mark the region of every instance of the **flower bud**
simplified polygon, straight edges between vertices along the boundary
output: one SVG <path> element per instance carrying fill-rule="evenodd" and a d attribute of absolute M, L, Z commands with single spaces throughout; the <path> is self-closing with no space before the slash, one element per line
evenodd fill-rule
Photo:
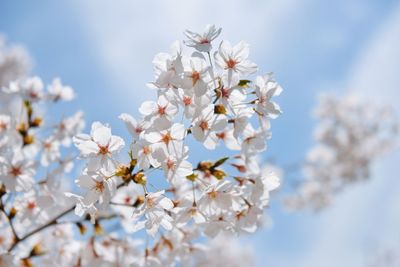
<path fill-rule="evenodd" d="M 24 136 L 25 134 L 26 136 L 27 132 L 26 126 L 24 122 L 20 122 L 22 123 L 18 124 L 16 128 L 19 133 Z"/>
<path fill-rule="evenodd" d="M 3 197 L 6 193 L 6 188 L 4 184 L 1 184 L 0 189 L 0 198 Z"/>
<path fill-rule="evenodd" d="M 34 143 L 35 138 L 34 137 L 33 135 L 25 135 L 23 139 L 24 146 L 25 145 L 29 145 L 33 143 Z"/>
<path fill-rule="evenodd" d="M 132 177 L 133 181 L 138 184 L 145 185 L 146 185 L 147 179 L 147 178 L 144 173 L 145 172 L 139 172 L 135 174 Z"/>
<path fill-rule="evenodd" d="M 214 113 L 217 114 L 227 114 L 227 111 L 224 105 L 220 104 L 216 105 L 214 107 Z"/>
<path fill-rule="evenodd" d="M 24 258 L 23 260 L 22 258 L 20 262 L 22 267 L 34 267 L 34 265 L 32 263 L 30 258 Z"/>
<path fill-rule="evenodd" d="M 39 256 L 45 254 L 45 253 L 42 248 L 42 245 L 39 243 L 38 243 L 34 245 L 30 253 L 30 257 L 37 256 Z"/>
<path fill-rule="evenodd" d="M 76 225 L 78 228 L 81 235 L 84 235 L 85 234 L 87 230 L 86 226 L 82 223 L 81 222 L 77 222 Z"/>
<path fill-rule="evenodd" d="M 38 117 L 36 117 L 30 122 L 30 126 L 33 127 L 37 127 L 41 126 L 43 121 L 42 118 Z"/>
<path fill-rule="evenodd" d="M 198 175 L 199 174 L 193 173 L 185 177 L 187 178 L 187 179 L 193 182 L 197 179 Z"/>
<path fill-rule="evenodd" d="M 213 165 L 213 163 L 209 161 L 202 161 L 201 163 L 200 161 L 197 167 L 197 169 L 199 169 L 201 171 L 205 171 L 210 169 Z"/>
<path fill-rule="evenodd" d="M 98 221 L 99 220 L 96 220 L 94 226 L 94 231 L 96 235 L 100 235 L 103 234 L 103 229 Z"/>
<path fill-rule="evenodd" d="M 251 83 L 251 81 L 249 80 L 240 80 L 238 84 L 238 86 L 242 87 L 243 88 L 247 88 L 249 87 L 249 83 Z"/>
<path fill-rule="evenodd" d="M 12 219 L 16 216 L 17 213 L 17 209 L 13 207 L 12 207 L 9 212 L 9 218 Z"/>
<path fill-rule="evenodd" d="M 117 169 L 115 173 L 115 176 L 121 177 L 125 183 L 128 183 L 130 181 L 131 175 L 130 170 L 131 172 L 130 167 L 124 165 L 120 165 Z"/>
<path fill-rule="evenodd" d="M 135 167 L 137 163 L 137 159 L 132 159 L 130 162 L 130 167 L 132 171 Z"/>
<path fill-rule="evenodd" d="M 138 207 L 140 205 L 144 203 L 145 199 L 145 197 L 143 196 L 138 196 L 134 204 L 133 205 L 134 207 Z"/>
<path fill-rule="evenodd" d="M 216 169 L 215 169 L 211 171 L 211 174 L 215 177 L 217 178 L 215 179 L 221 180 L 228 175 L 224 172 L 224 171 Z"/>

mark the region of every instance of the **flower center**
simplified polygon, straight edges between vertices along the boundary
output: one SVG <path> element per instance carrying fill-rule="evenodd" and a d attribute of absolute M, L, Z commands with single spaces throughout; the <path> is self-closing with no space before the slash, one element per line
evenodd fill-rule
<path fill-rule="evenodd" d="M 169 159 L 168 159 L 166 163 L 167 169 L 170 170 L 175 168 L 175 162 L 173 160 Z"/>
<path fill-rule="evenodd" d="M 203 120 L 202 120 L 199 125 L 200 128 L 204 131 L 209 129 L 209 126 L 207 121 Z"/>
<path fill-rule="evenodd" d="M 158 114 L 161 115 L 165 115 L 166 114 L 166 110 L 167 106 L 158 106 Z"/>
<path fill-rule="evenodd" d="M 149 146 L 144 146 L 142 150 L 143 154 L 147 155 L 151 153 L 151 150 Z"/>
<path fill-rule="evenodd" d="M 224 98 L 229 98 L 230 94 L 230 92 L 229 88 L 227 88 L 223 87 L 221 90 L 221 96 Z"/>
<path fill-rule="evenodd" d="M 125 204 L 129 204 L 131 200 L 131 197 L 127 196 L 124 198 L 124 200 Z"/>
<path fill-rule="evenodd" d="M 16 177 L 22 174 L 21 168 L 20 167 L 12 166 L 10 172 L 9 172 L 12 176 Z"/>
<path fill-rule="evenodd" d="M 143 128 L 139 126 L 135 128 L 135 132 L 138 134 L 140 134 L 143 130 Z"/>
<path fill-rule="evenodd" d="M 48 150 L 49 149 L 51 148 L 51 143 L 49 142 L 45 142 L 44 145 L 44 149 Z"/>
<path fill-rule="evenodd" d="M 191 104 L 192 104 L 192 99 L 190 97 L 186 96 L 183 97 L 183 102 L 185 106 L 187 106 Z"/>
<path fill-rule="evenodd" d="M 152 208 L 154 206 L 155 202 L 153 198 L 149 197 L 148 199 L 147 197 L 147 206 L 148 208 Z"/>
<path fill-rule="evenodd" d="M 99 154 L 105 155 L 109 153 L 108 146 L 109 145 L 105 146 L 98 145 L 99 147 Z"/>
<path fill-rule="evenodd" d="M 196 71 L 193 71 L 191 75 L 192 82 L 193 86 L 195 85 L 200 78 L 200 73 Z"/>
<path fill-rule="evenodd" d="M 230 57 L 228 61 L 226 61 L 227 68 L 230 69 L 234 69 L 236 65 L 238 62 L 235 60 L 231 58 Z"/>
<path fill-rule="evenodd" d="M 200 42 L 200 44 L 208 44 L 211 42 L 207 39 L 201 39 Z"/>
<path fill-rule="evenodd" d="M 28 201 L 27 208 L 28 210 L 32 210 L 36 207 L 36 203 L 33 201 Z"/>
<path fill-rule="evenodd" d="M 101 192 L 101 193 L 104 192 L 105 188 L 104 183 L 103 181 L 96 181 L 95 183 L 95 187 L 94 187 L 96 191 Z"/>
<path fill-rule="evenodd" d="M 34 91 L 30 91 L 28 94 L 29 97 L 33 99 L 35 99 L 39 98 L 39 97 L 38 93 Z"/>
<path fill-rule="evenodd" d="M 64 131 L 66 128 L 65 124 L 63 123 L 65 122 L 61 122 L 59 125 L 59 129 L 60 131 Z"/>
<path fill-rule="evenodd" d="M 0 124 L 0 131 L 6 130 L 7 128 L 7 124 L 6 123 L 1 121 Z"/>
<path fill-rule="evenodd" d="M 212 190 L 212 191 L 208 193 L 208 196 L 212 199 L 216 199 L 218 194 L 218 192 L 214 190 Z"/>
<path fill-rule="evenodd" d="M 216 135 L 219 139 L 224 140 L 226 136 L 225 132 L 219 132 L 221 133 L 217 133 Z"/>
<path fill-rule="evenodd" d="M 168 145 L 171 140 L 173 140 L 173 139 L 169 132 L 163 135 L 162 136 L 161 141 L 167 145 Z"/>

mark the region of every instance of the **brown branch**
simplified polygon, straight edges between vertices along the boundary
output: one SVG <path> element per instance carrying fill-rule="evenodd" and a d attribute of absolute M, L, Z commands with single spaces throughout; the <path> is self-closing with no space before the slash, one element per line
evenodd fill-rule
<path fill-rule="evenodd" d="M 0 209 L 4 214 L 7 219 L 11 229 L 14 237 L 13 244 L 18 243 L 20 239 L 17 234 L 13 223 L 11 214 L 6 212 L 4 206 L 1 196 L 0 198 Z"/>
<path fill-rule="evenodd" d="M 61 223 L 56 221 L 75 209 L 76 205 L 73 205 L 73 206 L 61 213 L 52 219 L 52 220 L 45 224 L 29 232 L 22 237 L 17 239 L 9 249 L 8 252 L 10 252 L 21 242 L 22 242 L 31 236 L 53 225 L 55 225 Z M 117 186 L 117 190 L 118 189 L 126 184 L 124 183 L 122 183 Z"/>
<path fill-rule="evenodd" d="M 15 242 L 13 244 L 9 249 L 8 251 L 11 252 L 16 246 L 18 244 L 33 235 L 49 227 L 50 226 L 57 224 L 57 220 L 75 209 L 75 205 L 61 213 L 57 216 L 47 223 L 29 232 Z"/>

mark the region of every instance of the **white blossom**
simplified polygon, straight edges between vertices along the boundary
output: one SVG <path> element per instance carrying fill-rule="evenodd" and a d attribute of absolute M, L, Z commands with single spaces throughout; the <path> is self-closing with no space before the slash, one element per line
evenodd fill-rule
<path fill-rule="evenodd" d="M 184 33 L 188 39 L 185 43 L 187 46 L 192 47 L 201 52 L 208 52 L 210 51 L 212 47 L 211 42 L 215 39 L 220 35 L 222 29 L 220 28 L 216 28 L 215 25 L 207 25 L 204 30 L 202 34 L 198 33 L 187 30 Z"/>

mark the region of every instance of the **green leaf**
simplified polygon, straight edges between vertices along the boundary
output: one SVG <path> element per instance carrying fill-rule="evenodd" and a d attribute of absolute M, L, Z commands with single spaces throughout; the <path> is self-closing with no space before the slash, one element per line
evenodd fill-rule
<path fill-rule="evenodd" d="M 222 158 L 216 161 L 212 167 L 212 168 L 216 168 L 220 166 L 226 162 L 229 158 L 230 157 L 226 157 Z"/>
<path fill-rule="evenodd" d="M 252 82 L 249 80 L 240 80 L 238 84 L 238 86 L 245 88 L 249 87 L 249 86 L 248 84 Z"/>

